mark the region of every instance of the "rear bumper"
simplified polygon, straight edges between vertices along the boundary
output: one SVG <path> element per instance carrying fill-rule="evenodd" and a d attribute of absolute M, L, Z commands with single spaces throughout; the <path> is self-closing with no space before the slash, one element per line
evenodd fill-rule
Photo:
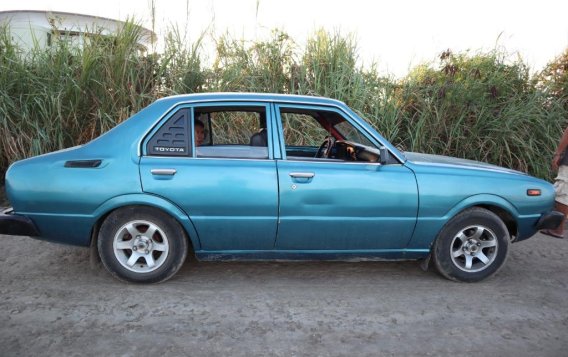
<path fill-rule="evenodd" d="M 35 237 L 39 236 L 39 232 L 32 220 L 26 217 L 13 214 L 13 208 L 5 208 L 0 210 L 0 234 L 8 235 L 29 236 Z"/>
<path fill-rule="evenodd" d="M 564 218 L 564 217 L 563 213 L 556 211 L 552 211 L 542 215 L 535 225 L 538 230 L 543 229 L 556 229 L 562 222 Z"/>

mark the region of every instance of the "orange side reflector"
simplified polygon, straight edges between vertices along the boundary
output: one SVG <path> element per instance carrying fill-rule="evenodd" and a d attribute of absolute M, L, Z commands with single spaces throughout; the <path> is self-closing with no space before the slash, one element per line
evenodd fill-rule
<path fill-rule="evenodd" d="M 528 189 L 527 191 L 527 195 L 530 196 L 540 196 L 541 194 L 541 190 L 539 189 Z"/>

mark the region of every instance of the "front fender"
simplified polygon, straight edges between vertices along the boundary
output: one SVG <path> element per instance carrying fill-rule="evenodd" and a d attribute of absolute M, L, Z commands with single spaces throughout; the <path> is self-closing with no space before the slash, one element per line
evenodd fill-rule
<path fill-rule="evenodd" d="M 191 220 L 187 214 L 177 206 L 171 202 L 159 196 L 148 194 L 128 194 L 115 197 L 106 201 L 97 208 L 93 214 L 98 221 L 112 211 L 122 207 L 136 205 L 144 205 L 153 207 L 161 210 L 170 215 L 180 223 L 188 235 L 194 249 L 198 251 L 201 247 L 200 241 L 196 230 Z"/>
<path fill-rule="evenodd" d="M 494 206 L 498 207 L 506 211 L 516 220 L 517 220 L 520 214 L 514 205 L 505 199 L 503 197 L 491 194 L 479 194 L 477 195 L 470 196 L 459 202 L 446 213 L 442 218 L 449 220 L 460 212 L 468 208 L 475 206 L 479 206 L 483 205 Z"/>
<path fill-rule="evenodd" d="M 458 202 L 441 217 L 434 217 L 422 216 L 419 214 L 416 227 L 415 232 L 407 248 L 410 249 L 429 249 L 440 231 L 447 222 L 459 213 L 468 208 L 476 206 L 496 206 L 508 212 L 518 224 L 519 218 L 519 211 L 508 201 L 500 196 L 489 194 L 480 194 L 470 196 Z"/>

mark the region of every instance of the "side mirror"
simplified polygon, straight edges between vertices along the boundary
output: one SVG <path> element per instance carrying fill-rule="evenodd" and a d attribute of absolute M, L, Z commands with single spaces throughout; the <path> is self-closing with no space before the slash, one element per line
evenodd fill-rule
<path fill-rule="evenodd" d="M 390 162 L 390 153 L 385 146 L 381 146 L 379 149 L 380 155 L 380 164 L 383 165 L 388 164 L 386 163 Z"/>

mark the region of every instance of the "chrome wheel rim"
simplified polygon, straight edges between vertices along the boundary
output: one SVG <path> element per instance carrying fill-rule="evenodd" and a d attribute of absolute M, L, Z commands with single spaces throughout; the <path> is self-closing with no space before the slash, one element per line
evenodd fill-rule
<path fill-rule="evenodd" d="M 486 227 L 478 225 L 466 227 L 455 235 L 450 246 L 452 263 L 462 271 L 471 273 L 478 272 L 488 268 L 495 261 L 498 250 L 498 242 L 495 233 Z"/>
<path fill-rule="evenodd" d="M 169 252 L 169 245 L 167 236 L 158 226 L 151 222 L 142 220 L 137 220 L 128 222 L 119 229 L 116 234 L 113 241 L 113 249 L 115 256 L 122 266 L 132 272 L 139 273 L 145 273 L 153 271 L 157 269 L 164 264 Z"/>

